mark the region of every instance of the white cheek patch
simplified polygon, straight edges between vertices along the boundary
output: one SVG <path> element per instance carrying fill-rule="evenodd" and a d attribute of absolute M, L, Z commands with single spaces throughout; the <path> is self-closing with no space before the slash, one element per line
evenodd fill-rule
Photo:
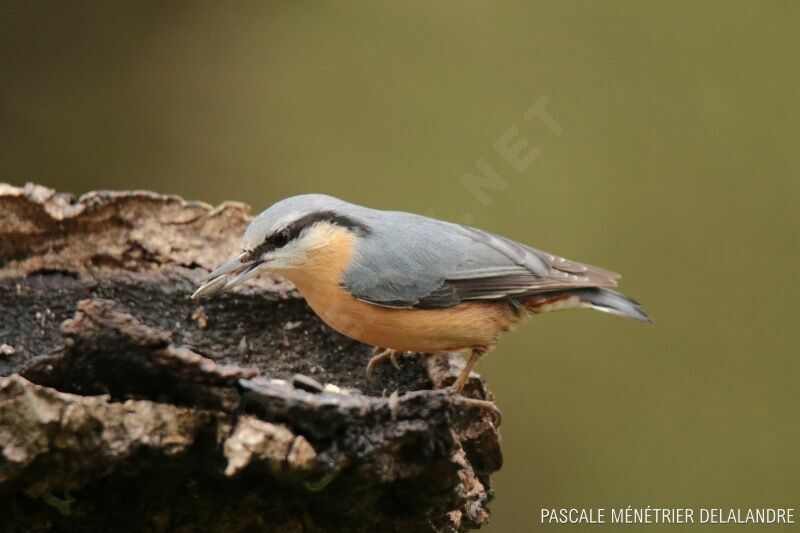
<path fill-rule="evenodd" d="M 289 241 L 285 246 L 269 251 L 262 256 L 268 268 L 277 270 L 301 267 L 309 261 L 314 252 L 325 247 L 335 233 L 336 229 L 332 224 L 325 222 L 319 222 L 302 231 L 299 236 Z"/>
<path fill-rule="evenodd" d="M 314 247 L 307 235 L 301 234 L 302 235 L 292 240 L 283 247 L 272 250 L 262 256 L 269 268 L 276 269 L 282 269 L 299 267 L 308 261 L 308 251 Z"/>

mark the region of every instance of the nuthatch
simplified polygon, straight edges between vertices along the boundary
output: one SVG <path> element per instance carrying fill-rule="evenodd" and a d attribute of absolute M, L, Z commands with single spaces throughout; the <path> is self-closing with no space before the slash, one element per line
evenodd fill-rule
<path fill-rule="evenodd" d="M 576 308 L 589 308 L 646 322 L 651 321 L 637 302 L 614 290 L 619 274 L 559 257 L 485 231 L 409 213 L 374 210 L 324 195 L 311 194 L 285 198 L 259 214 L 245 231 L 242 252 L 207 276 L 192 297 L 207 296 L 232 288 L 263 270 L 280 274 L 292 282 L 323 321 L 342 334 L 376 348 L 367 370 L 389 357 L 394 364 L 397 352 L 434 353 L 471 352 L 468 360 L 452 387 L 459 392 L 480 357 L 493 348 L 500 333 L 510 329 L 529 313 Z"/>

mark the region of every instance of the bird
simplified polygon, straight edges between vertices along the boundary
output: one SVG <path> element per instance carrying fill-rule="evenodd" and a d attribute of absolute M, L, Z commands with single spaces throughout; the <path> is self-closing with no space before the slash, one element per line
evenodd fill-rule
<path fill-rule="evenodd" d="M 459 352 L 470 356 L 450 388 L 460 394 L 478 360 L 494 348 L 500 335 L 514 327 L 528 315 L 558 310 L 588 308 L 648 323 L 652 321 L 638 302 L 614 289 L 620 274 L 595 266 L 573 261 L 480 229 L 407 212 L 377 210 L 321 194 L 302 194 L 277 201 L 254 218 L 246 229 L 240 253 L 204 277 L 191 298 L 208 297 L 226 291 L 265 271 L 279 275 L 291 281 L 316 314 L 331 328 L 348 337 L 374 347 L 366 373 L 387 360 L 396 366 L 398 353 L 443 354 Z"/>

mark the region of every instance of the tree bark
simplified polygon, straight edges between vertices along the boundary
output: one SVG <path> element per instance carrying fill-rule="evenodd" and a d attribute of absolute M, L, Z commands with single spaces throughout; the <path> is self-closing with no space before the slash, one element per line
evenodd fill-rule
<path fill-rule="evenodd" d="M 332 331 L 317 318 L 289 283 L 264 276 L 215 299 L 197 302 L 188 298 L 202 275 L 235 253 L 249 218 L 247 205 L 233 203 L 212 206 L 148 192 L 93 192 L 76 199 L 33 184 L 20 188 L 0 183 L 0 531 L 466 531 L 487 523 L 492 492 L 489 477 L 503 462 L 494 418 L 446 390 L 464 363 L 457 357 L 406 356 L 397 371 L 387 364 L 369 381 L 364 371 L 371 349 Z M 493 399 L 482 380 L 473 375 L 464 390 L 467 397 Z"/>

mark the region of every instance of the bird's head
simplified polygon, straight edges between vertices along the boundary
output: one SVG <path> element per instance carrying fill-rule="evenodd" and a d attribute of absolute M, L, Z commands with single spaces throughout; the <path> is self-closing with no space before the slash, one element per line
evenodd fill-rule
<path fill-rule="evenodd" d="M 232 288 L 264 270 L 286 275 L 307 268 L 343 240 L 342 236 L 359 238 L 367 235 L 370 231 L 366 223 L 352 211 L 355 206 L 329 196 L 313 194 L 290 197 L 278 202 L 259 214 L 250 224 L 246 230 L 243 241 L 242 252 L 206 276 L 192 297 L 211 296 Z"/>

